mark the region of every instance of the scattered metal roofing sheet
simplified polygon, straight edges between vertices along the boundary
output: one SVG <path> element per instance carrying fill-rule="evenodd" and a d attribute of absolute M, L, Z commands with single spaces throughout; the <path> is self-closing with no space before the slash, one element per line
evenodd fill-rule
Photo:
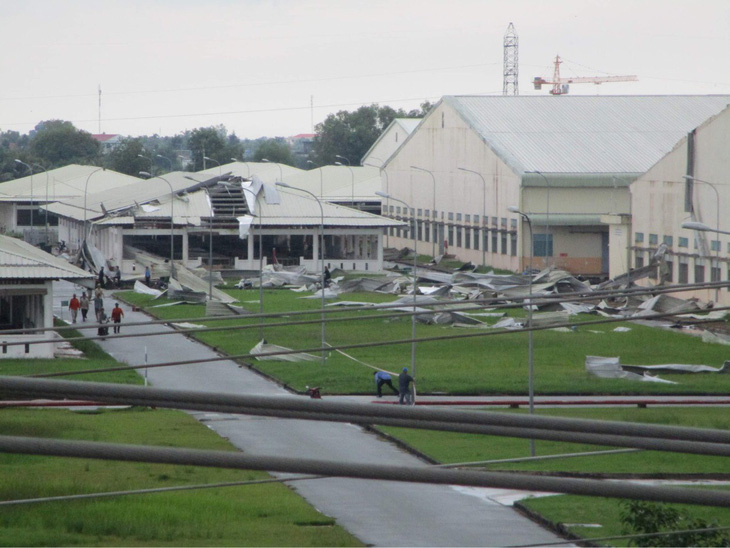
<path fill-rule="evenodd" d="M 671 150 L 687 133 L 726 108 L 730 101 L 730 95 L 715 95 L 693 96 L 445 96 L 443 101 L 454 108 L 463 118 L 504 161 L 518 172 L 537 171 L 544 173 L 644 173 Z"/>
<path fill-rule="evenodd" d="M 43 251 L 21 240 L 2 235 L 0 235 L 0 279 L 71 279 L 76 280 L 93 279 L 94 275 L 71 265 L 66 261 Z"/>

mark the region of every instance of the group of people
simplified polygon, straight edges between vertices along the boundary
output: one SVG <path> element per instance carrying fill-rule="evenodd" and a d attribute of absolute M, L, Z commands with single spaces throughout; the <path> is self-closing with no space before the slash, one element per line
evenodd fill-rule
<path fill-rule="evenodd" d="M 414 383 L 414 379 L 408 372 L 408 368 L 404 367 L 398 377 L 398 390 L 393 385 L 391 375 L 385 371 L 377 370 L 374 375 L 376 386 L 376 393 L 378 398 L 382 397 L 382 386 L 387 385 L 395 394 L 399 396 L 399 404 L 404 405 L 409 405 L 413 403 L 413 396 L 410 383 Z"/>
<path fill-rule="evenodd" d="M 98 332 L 99 337 L 108 335 L 108 328 L 105 324 L 109 322 L 109 318 L 105 312 L 103 300 L 104 296 L 102 285 L 98 283 L 94 292 L 93 301 L 96 321 L 99 325 Z M 72 323 L 77 323 L 78 313 L 81 310 L 82 321 L 86 322 L 90 303 L 89 296 L 85 290 L 79 299 L 75 293 L 69 302 L 68 307 L 71 313 Z M 124 316 L 124 312 L 117 302 L 111 312 L 111 320 L 114 324 L 113 331 L 116 334 L 120 333 L 121 328 L 120 324 Z"/>

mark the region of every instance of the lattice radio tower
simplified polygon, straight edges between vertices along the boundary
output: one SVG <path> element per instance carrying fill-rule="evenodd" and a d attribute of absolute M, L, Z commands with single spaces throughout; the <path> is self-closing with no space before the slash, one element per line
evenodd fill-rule
<path fill-rule="evenodd" d="M 503 95 L 519 95 L 518 80 L 518 37 L 514 29 L 513 23 L 510 22 L 504 38 L 503 53 L 504 51 L 503 70 Z"/>

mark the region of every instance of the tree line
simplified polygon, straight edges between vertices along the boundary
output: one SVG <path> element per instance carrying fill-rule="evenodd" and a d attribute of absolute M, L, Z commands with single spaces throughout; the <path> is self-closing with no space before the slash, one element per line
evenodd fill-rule
<path fill-rule="evenodd" d="M 70 121 L 50 120 L 40 122 L 27 135 L 14 131 L 0 131 L 0 182 L 26 176 L 29 170 L 15 159 L 32 166 L 35 173 L 74 164 L 103 166 L 122 173 L 137 176 L 141 171 L 156 174 L 180 170 L 192 172 L 237 160 L 257 162 L 263 159 L 306 169 L 310 167 L 335 164 L 338 155 L 346 158 L 354 165 L 358 165 L 363 156 L 392 121 L 401 117 L 419 118 L 424 116 L 433 105 L 425 101 L 419 109 L 408 111 L 375 104 L 363 106 L 353 111 L 341 111 L 327 116 L 325 120 L 316 126 L 312 147 L 303 154 L 294 152 L 285 138 L 240 139 L 222 125 L 198 128 L 171 136 L 154 135 L 122 138 L 121 142 L 107 153 L 91 134 L 75 127 Z"/>

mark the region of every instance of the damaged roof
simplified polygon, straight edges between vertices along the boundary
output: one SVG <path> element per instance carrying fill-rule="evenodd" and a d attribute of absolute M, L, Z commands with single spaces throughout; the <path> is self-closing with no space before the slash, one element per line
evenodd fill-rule
<path fill-rule="evenodd" d="M 0 234 L 0 280 L 17 279 L 58 279 L 77 280 L 93 279 L 94 275 L 71 265 L 65 260 L 54 256 L 21 240 Z"/>

